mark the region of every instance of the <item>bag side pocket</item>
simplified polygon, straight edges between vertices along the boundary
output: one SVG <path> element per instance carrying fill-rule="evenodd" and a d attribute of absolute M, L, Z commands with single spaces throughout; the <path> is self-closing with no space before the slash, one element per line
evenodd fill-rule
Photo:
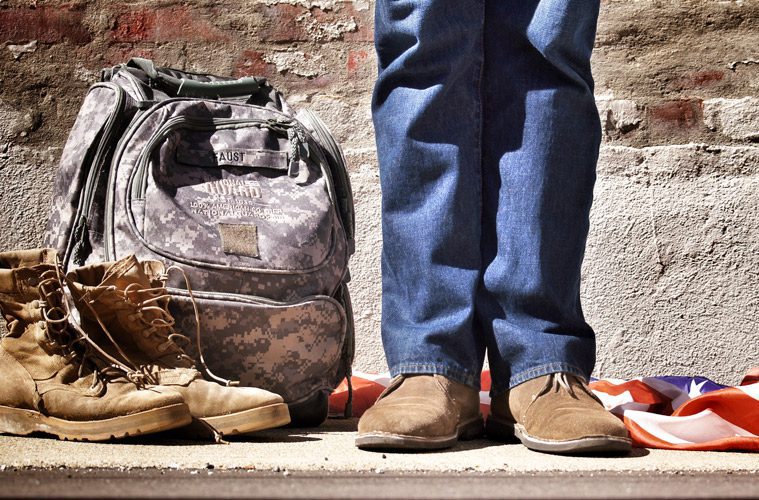
<path fill-rule="evenodd" d="M 281 303 L 250 297 L 202 292 L 193 292 L 199 313 L 202 352 L 207 366 L 216 376 L 239 381 L 241 385 L 263 388 L 281 395 L 287 403 L 298 403 L 321 391 L 330 393 L 339 382 L 339 372 L 344 370 L 341 361 L 347 336 L 347 320 L 345 311 L 339 302 L 328 296 L 313 296 L 294 303 Z M 176 329 L 194 341 L 196 325 L 192 302 L 184 290 L 172 290 L 170 309 L 178 323 Z M 199 360 L 195 342 L 186 350 Z"/>

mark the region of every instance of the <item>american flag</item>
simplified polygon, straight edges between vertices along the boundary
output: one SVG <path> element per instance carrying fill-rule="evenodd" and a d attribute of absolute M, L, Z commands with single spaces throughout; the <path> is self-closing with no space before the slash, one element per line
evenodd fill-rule
<path fill-rule="evenodd" d="M 750 370 L 739 386 L 725 386 L 702 377 L 668 376 L 644 377 L 627 380 L 613 379 L 594 379 L 589 386 L 607 409 L 624 421 L 636 447 L 689 450 L 734 450 L 759 451 L 759 367 Z M 390 381 L 389 374 L 372 374 L 356 372 L 351 379 L 353 416 L 359 416 L 371 406 Z M 344 381 L 330 397 L 330 413 L 341 415 L 348 399 L 348 384 Z M 487 416 L 489 409 L 490 372 L 485 370 L 482 375 L 480 399 L 482 414 Z"/>

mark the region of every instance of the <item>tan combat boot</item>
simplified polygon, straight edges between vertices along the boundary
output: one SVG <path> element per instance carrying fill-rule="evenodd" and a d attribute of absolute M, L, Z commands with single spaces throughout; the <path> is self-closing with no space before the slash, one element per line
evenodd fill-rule
<path fill-rule="evenodd" d="M 290 422 L 288 407 L 279 395 L 261 389 L 249 387 L 228 387 L 203 379 L 194 362 L 175 341 L 190 341 L 173 329 L 174 321 L 168 309 L 169 296 L 164 284 L 164 266 L 158 261 L 139 262 L 133 255 L 116 262 L 92 265 L 74 270 L 67 275 L 67 282 L 81 316 L 83 326 L 97 333 L 100 345 L 109 345 L 107 350 L 110 355 L 136 367 L 150 382 L 181 394 L 190 409 L 191 414 L 220 435 L 240 434 L 281 426 Z"/>
<path fill-rule="evenodd" d="M 139 388 L 127 378 L 135 373 L 117 369 L 110 360 L 103 359 L 69 321 L 69 315 L 54 249 L 35 250 L 0 253 L 0 309 L 7 323 L 8 332 L 0 341 L 0 432 L 23 435 L 38 432 L 51 433 L 63 439 L 97 441 L 162 431 L 185 425 L 192 419 L 180 395 Z"/>
<path fill-rule="evenodd" d="M 623 453 L 631 450 L 631 440 L 624 424 L 616 417 L 607 411 L 581 378 L 565 373 L 555 373 L 529 380 L 492 399 L 490 416 L 487 421 L 486 432 L 489 437 L 503 441 L 511 441 L 516 437 L 528 448 L 538 451 L 561 454 L 598 453 Z"/>
<path fill-rule="evenodd" d="M 483 433 L 483 423 L 479 405 L 479 394 L 476 389 L 450 380 L 440 375 L 402 375 L 393 379 L 374 405 L 365 412 L 358 423 L 358 433 L 355 443 L 357 447 L 364 449 L 412 450 L 439 449 L 453 446 L 460 439 L 474 439 Z"/>

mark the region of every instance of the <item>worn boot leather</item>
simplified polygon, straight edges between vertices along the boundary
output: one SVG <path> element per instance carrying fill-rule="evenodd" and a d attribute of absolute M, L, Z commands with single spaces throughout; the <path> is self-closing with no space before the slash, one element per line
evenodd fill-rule
<path fill-rule="evenodd" d="M 213 381 L 204 380 L 194 361 L 177 342 L 189 342 L 188 338 L 173 330 L 174 320 L 168 309 L 169 296 L 164 284 L 164 266 L 158 261 L 139 262 L 133 255 L 113 263 L 96 264 L 72 270 L 67 277 L 68 285 L 85 326 L 110 355 L 134 366 L 153 384 L 181 394 L 194 417 L 220 435 L 241 434 L 285 425 L 290 422 L 289 411 L 281 396 L 259 388 L 225 386 Z"/>
<path fill-rule="evenodd" d="M 491 404 L 491 412 L 487 422 L 486 432 L 489 437 L 503 441 L 512 441 L 516 437 L 528 448 L 538 451 L 561 454 L 588 453 L 622 453 L 631 450 L 631 442 L 626 427 L 619 419 L 604 409 L 603 405 L 591 392 L 584 380 L 566 373 L 555 373 L 526 381 L 507 392 L 493 398 Z"/>
<path fill-rule="evenodd" d="M 355 443 L 359 448 L 366 449 L 410 450 L 439 449 L 452 446 L 460 439 L 473 439 L 483 434 L 483 423 L 479 405 L 479 394 L 476 389 L 450 380 L 440 375 L 402 375 L 395 378 L 370 409 L 365 412 L 358 423 L 358 433 Z"/>
<path fill-rule="evenodd" d="M 7 323 L 8 332 L 0 342 L 0 432 L 23 435 L 38 432 L 50 433 L 62 439 L 97 441 L 162 431 L 185 425 L 191 421 L 189 411 L 180 395 L 139 388 L 132 381 L 133 371 L 119 369 L 109 360 L 104 359 L 72 326 L 62 287 L 61 272 L 52 249 L 0 253 L 0 309 Z"/>

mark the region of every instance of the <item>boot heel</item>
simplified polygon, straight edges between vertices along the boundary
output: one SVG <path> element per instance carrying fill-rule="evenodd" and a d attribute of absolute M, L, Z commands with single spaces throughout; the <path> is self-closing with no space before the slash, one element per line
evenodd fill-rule
<path fill-rule="evenodd" d="M 0 434 L 27 435 L 37 431 L 41 431 L 41 426 L 40 415 L 37 411 L 0 406 Z"/>

